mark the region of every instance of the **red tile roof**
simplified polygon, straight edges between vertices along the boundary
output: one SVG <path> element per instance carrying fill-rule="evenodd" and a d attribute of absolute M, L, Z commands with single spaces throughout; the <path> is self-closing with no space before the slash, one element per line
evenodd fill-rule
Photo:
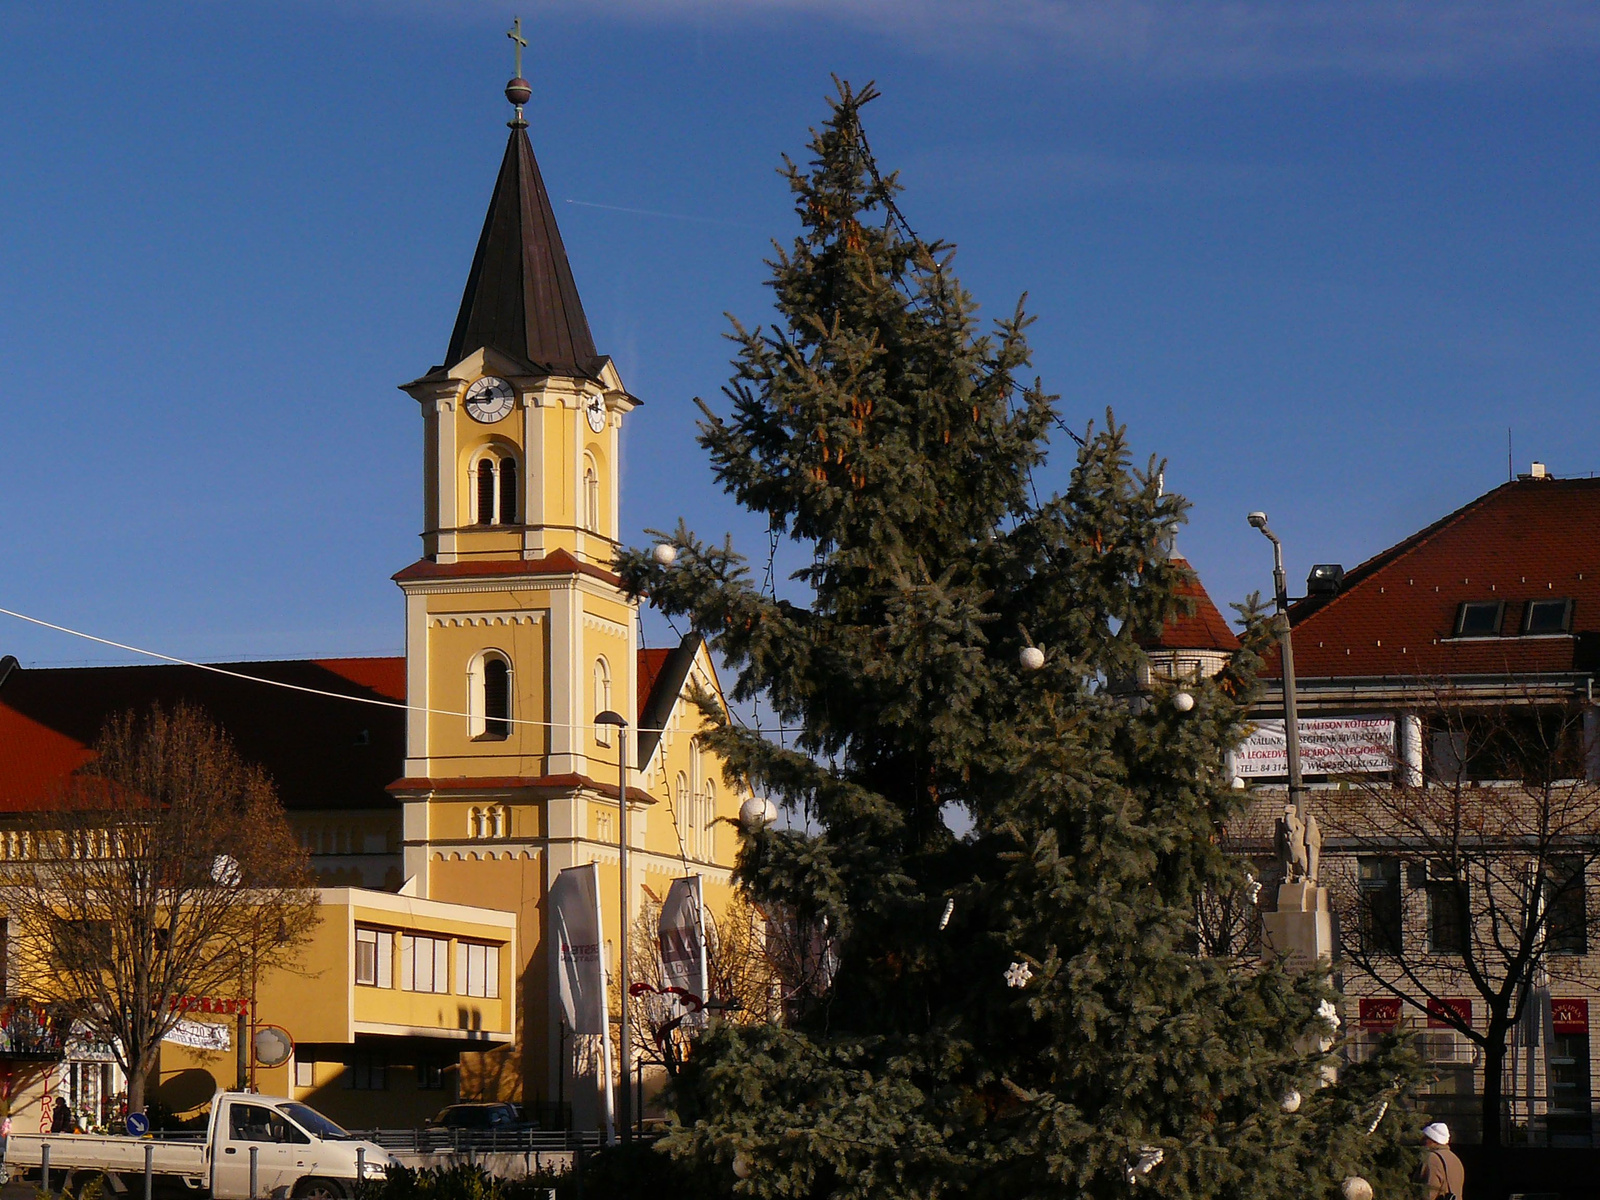
<path fill-rule="evenodd" d="M 262 766 L 273 777 L 283 802 L 291 809 L 383 807 L 393 803 L 383 788 L 402 769 L 405 710 L 364 704 L 269 686 L 182 665 L 16 669 L 0 689 L 0 811 L 28 811 L 48 804 L 59 781 L 92 758 L 89 749 L 108 715 L 185 701 L 201 706 L 230 734 L 243 757 Z M 404 702 L 405 664 L 402 658 L 305 660 L 219 664 L 243 674 L 344 695 Z"/>
<path fill-rule="evenodd" d="M 585 574 L 613 585 L 620 585 L 620 577 L 595 565 L 581 561 L 564 549 L 558 549 L 541 559 L 466 560 L 445 564 L 426 559 L 419 560 L 391 577 L 398 583 L 432 579 L 487 577 Z"/>
<path fill-rule="evenodd" d="M 288 809 L 385 807 L 394 804 L 390 786 L 404 771 L 405 710 L 309 694 L 180 665 L 79 668 L 18 668 L 0 686 L 0 812 L 29 812 L 48 806 L 64 778 L 91 760 L 90 748 L 107 716 L 121 711 L 186 701 L 201 706 L 229 732 L 243 757 L 269 771 Z M 349 696 L 405 702 L 406 663 L 400 656 L 217 664 L 245 675 Z M 642 708 L 672 650 L 640 650 L 638 708 Z M 504 786 L 558 786 L 547 777 L 476 782 Z"/>
<path fill-rule="evenodd" d="M 639 649 L 637 656 L 637 678 L 636 719 L 639 724 L 643 724 L 644 714 L 659 675 L 673 652 L 669 647 L 661 649 Z"/>
<path fill-rule="evenodd" d="M 1600 641 L 1600 479 L 1530 479 L 1504 484 L 1348 572 L 1339 593 L 1330 599 L 1310 597 L 1292 607 L 1296 672 L 1302 678 L 1373 676 L 1428 678 L 1458 675 L 1559 672 L 1596 669 Z M 1572 599 L 1571 636 L 1516 637 L 1528 600 Z M 1500 636 L 1476 640 L 1453 637 L 1459 605 L 1466 601 L 1501 601 L 1506 606 Z M 1266 666 L 1269 676 L 1280 673 L 1275 654 Z"/>
<path fill-rule="evenodd" d="M 1140 644 L 1146 649 L 1181 650 L 1212 650 L 1229 653 L 1239 648 L 1240 642 L 1218 610 L 1192 567 L 1182 555 L 1174 552 L 1171 557 L 1172 563 L 1188 569 L 1188 577 L 1176 589 L 1177 594 L 1191 600 L 1195 609 L 1191 615 L 1174 617 L 1155 638 L 1142 640 Z"/>

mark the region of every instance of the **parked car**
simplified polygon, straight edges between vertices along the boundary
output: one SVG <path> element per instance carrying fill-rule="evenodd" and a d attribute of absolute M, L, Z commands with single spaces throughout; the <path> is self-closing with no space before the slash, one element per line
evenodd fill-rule
<path fill-rule="evenodd" d="M 352 1194 L 358 1181 L 381 1179 L 395 1158 L 375 1143 L 358 1140 L 309 1106 L 288 1098 L 225 1091 L 214 1099 L 204 1140 L 177 1135 L 145 1137 L 13 1132 L 5 1149 L 4 1166 L 9 1179 L 44 1184 L 44 1167 L 48 1161 L 51 1189 L 81 1196 L 85 1187 L 98 1183 L 106 1197 L 131 1195 L 139 1187 L 147 1162 L 156 1181 L 219 1200 L 248 1200 L 255 1196 L 287 1196 L 302 1200 L 342 1200 Z"/>
<path fill-rule="evenodd" d="M 426 1124 L 429 1129 L 498 1130 L 506 1131 L 533 1128 L 532 1124 L 524 1118 L 517 1105 L 507 1102 L 463 1102 L 448 1106 Z"/>

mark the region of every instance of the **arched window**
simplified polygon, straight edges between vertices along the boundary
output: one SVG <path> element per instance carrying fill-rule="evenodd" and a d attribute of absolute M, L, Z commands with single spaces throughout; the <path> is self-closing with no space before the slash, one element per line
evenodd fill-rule
<path fill-rule="evenodd" d="M 483 708 L 485 737 L 502 739 L 509 736 L 511 715 L 510 672 L 509 664 L 502 658 L 495 657 L 485 660 L 483 672 L 484 687 Z"/>
<path fill-rule="evenodd" d="M 484 836 L 484 819 L 483 812 L 478 808 L 474 807 L 469 810 L 468 831 L 468 837 L 478 840 Z"/>
<path fill-rule="evenodd" d="M 507 813 L 504 805 L 496 805 L 490 811 L 492 826 L 490 833 L 494 838 L 504 838 L 507 834 Z"/>
<path fill-rule="evenodd" d="M 682 772 L 678 772 L 672 794 L 672 800 L 684 847 L 684 851 L 688 856 L 694 853 L 692 799 L 690 795 L 687 776 Z"/>
<path fill-rule="evenodd" d="M 507 457 L 499 463 L 499 522 L 503 525 L 517 525 L 517 502 L 518 498 L 517 479 L 517 465 L 513 458 Z"/>
<path fill-rule="evenodd" d="M 611 682 L 608 664 L 602 656 L 595 660 L 592 673 L 593 713 L 595 717 L 611 708 Z M 595 739 L 598 745 L 610 746 L 612 742 L 612 725 L 597 724 L 595 728 Z"/>
<path fill-rule="evenodd" d="M 495 464 L 492 458 L 486 457 L 478 462 L 476 474 L 477 500 L 476 508 L 477 523 L 481 525 L 489 525 L 494 523 L 496 513 Z"/>
<path fill-rule="evenodd" d="M 708 862 L 714 860 L 716 808 L 716 791 L 714 783 L 708 779 L 705 786 L 705 795 L 701 823 L 702 859 Z"/>
<path fill-rule="evenodd" d="M 600 514 L 600 489 L 598 469 L 592 457 L 585 454 L 585 467 L 583 481 L 583 522 L 586 529 L 595 532 L 600 532 L 601 525 Z"/>

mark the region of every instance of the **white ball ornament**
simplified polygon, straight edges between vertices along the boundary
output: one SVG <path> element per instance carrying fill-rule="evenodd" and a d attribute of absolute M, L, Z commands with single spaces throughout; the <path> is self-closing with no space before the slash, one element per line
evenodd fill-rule
<path fill-rule="evenodd" d="M 655 545 L 652 551 L 652 559 L 661 566 L 670 566 L 675 563 L 678 552 L 676 547 L 670 543 L 663 542 Z"/>
<path fill-rule="evenodd" d="M 742 804 L 739 811 L 740 824 L 747 831 L 753 833 L 774 822 L 778 816 L 776 806 L 768 799 L 760 797 L 751 797 Z"/>
<path fill-rule="evenodd" d="M 1358 1176 L 1351 1176 L 1342 1181 L 1340 1188 L 1341 1194 L 1344 1200 L 1373 1200 L 1373 1190 L 1369 1182 Z"/>
<path fill-rule="evenodd" d="M 732 1163 L 732 1170 L 735 1176 L 741 1180 L 749 1178 L 753 1172 L 753 1165 L 749 1157 L 742 1151 L 736 1154 Z"/>
<path fill-rule="evenodd" d="M 1041 669 L 1045 663 L 1045 654 L 1041 649 L 1035 646 L 1029 645 L 1022 649 L 1019 656 L 1020 664 L 1024 670 L 1034 671 Z"/>
<path fill-rule="evenodd" d="M 1293 1114 L 1300 1109 L 1303 1098 L 1300 1092 L 1295 1089 L 1291 1089 L 1280 1098 L 1280 1106 L 1285 1113 Z"/>
<path fill-rule="evenodd" d="M 1245 790 L 1246 786 L 1246 781 L 1241 777 L 1236 775 L 1232 777 L 1230 784 L 1231 790 Z"/>
<path fill-rule="evenodd" d="M 1194 698 L 1189 692 L 1181 691 L 1173 696 L 1172 701 L 1174 708 L 1181 713 L 1186 713 L 1192 710 L 1196 704 Z"/>

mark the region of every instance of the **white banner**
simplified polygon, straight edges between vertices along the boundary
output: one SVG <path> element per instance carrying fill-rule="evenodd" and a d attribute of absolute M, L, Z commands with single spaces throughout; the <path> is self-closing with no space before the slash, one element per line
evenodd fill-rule
<path fill-rule="evenodd" d="M 1395 721 L 1382 715 L 1332 718 L 1303 718 L 1298 721 L 1302 772 L 1303 776 L 1385 772 L 1395 768 Z M 1262 720 L 1233 754 L 1233 774 L 1244 778 L 1287 777 L 1288 769 L 1283 720 Z"/>
<path fill-rule="evenodd" d="M 608 1017 L 605 974 L 602 958 L 602 931 L 597 863 L 561 870 L 550 892 L 551 929 L 558 951 L 559 996 L 570 1031 L 582 1034 L 601 1034 L 607 1031 Z"/>
<path fill-rule="evenodd" d="M 683 1015 L 687 1026 L 700 1027 L 704 1025 L 703 1006 L 708 996 L 708 970 L 701 876 L 695 875 L 674 880 L 663 904 L 658 925 L 659 947 L 663 971 L 663 979 L 673 1016 Z"/>
<path fill-rule="evenodd" d="M 227 1051 L 232 1045 L 230 1025 L 183 1018 L 164 1036 L 163 1041 L 207 1051 Z"/>

